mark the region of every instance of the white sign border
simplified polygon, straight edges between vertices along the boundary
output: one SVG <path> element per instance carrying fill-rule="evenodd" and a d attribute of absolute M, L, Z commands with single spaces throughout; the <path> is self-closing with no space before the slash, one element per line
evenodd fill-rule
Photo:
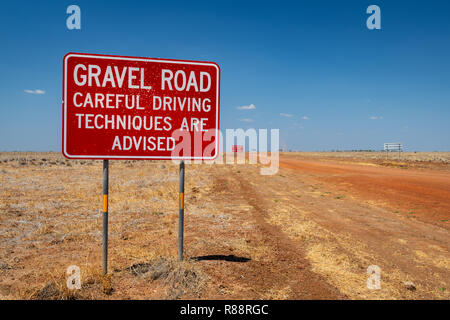
<path fill-rule="evenodd" d="M 218 154 L 219 121 L 220 77 L 220 69 L 217 64 L 213 63 L 192 61 L 170 60 L 151 58 L 139 58 L 119 56 L 75 53 L 69 53 L 64 56 L 64 71 L 63 86 L 64 90 L 63 105 L 63 121 L 64 125 L 63 140 L 63 153 L 67 158 L 78 159 L 120 159 L 124 160 L 129 159 L 142 159 L 175 160 L 214 160 Z M 98 156 L 80 155 L 71 155 L 66 151 L 67 141 L 67 81 L 67 62 L 70 57 L 81 57 L 101 59 L 136 61 L 141 61 L 161 63 L 169 63 L 193 65 L 206 65 L 215 67 L 217 71 L 216 88 L 216 127 L 215 152 L 214 156 L 208 157 L 185 157 L 179 156 L 175 157 L 167 156 L 169 157 L 153 156 L 112 156 L 102 155 Z"/>

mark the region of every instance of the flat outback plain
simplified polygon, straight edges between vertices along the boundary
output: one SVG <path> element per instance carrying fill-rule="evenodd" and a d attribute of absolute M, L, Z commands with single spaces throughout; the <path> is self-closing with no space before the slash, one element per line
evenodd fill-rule
<path fill-rule="evenodd" d="M 103 277 L 101 263 L 102 225 L 102 161 L 67 160 L 59 153 L 0 153 L 0 299 L 450 299 L 450 153 L 402 153 L 400 161 L 393 152 L 387 160 L 383 152 L 289 152 L 280 154 L 280 169 L 276 175 L 260 175 L 261 164 L 186 164 L 185 211 L 185 261 L 177 262 L 178 204 L 178 165 L 169 161 L 110 161 L 109 244 L 109 275 Z M 81 290 L 68 290 L 66 270 L 73 264 L 81 269 Z M 380 268 L 380 289 L 369 289 L 367 268 L 374 265 Z"/>

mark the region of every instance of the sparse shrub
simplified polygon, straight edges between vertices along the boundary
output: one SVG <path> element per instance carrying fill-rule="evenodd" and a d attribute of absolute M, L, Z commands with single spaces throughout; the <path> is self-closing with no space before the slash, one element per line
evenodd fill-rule
<path fill-rule="evenodd" d="M 174 259 L 167 259 L 163 257 L 159 257 L 147 263 L 142 263 L 136 264 L 127 269 L 129 271 L 135 276 L 149 278 L 153 281 L 161 280 L 168 286 L 167 293 L 169 299 L 178 299 L 184 294 L 192 294 L 199 297 L 205 281 L 204 275 L 198 270 L 196 270 L 192 261 L 183 261 L 179 262 Z"/>
<path fill-rule="evenodd" d="M 36 292 L 31 298 L 37 300 L 53 300 L 60 299 L 61 297 L 61 293 L 58 289 L 55 283 L 47 283 L 44 287 Z"/>

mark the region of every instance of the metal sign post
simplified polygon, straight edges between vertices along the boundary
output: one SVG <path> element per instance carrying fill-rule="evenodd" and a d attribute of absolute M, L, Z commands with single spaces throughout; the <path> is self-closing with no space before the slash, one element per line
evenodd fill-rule
<path fill-rule="evenodd" d="M 109 173 L 109 160 L 103 160 L 103 227 L 102 229 L 103 233 L 102 248 L 103 270 L 103 274 L 106 275 L 107 273 L 107 257 L 108 251 L 107 253 L 108 245 L 108 195 Z"/>
<path fill-rule="evenodd" d="M 184 229 L 184 183 L 185 169 L 185 165 L 184 161 L 181 161 L 180 164 L 179 197 L 179 224 L 178 245 L 178 260 L 181 261 L 183 260 L 183 251 Z"/>

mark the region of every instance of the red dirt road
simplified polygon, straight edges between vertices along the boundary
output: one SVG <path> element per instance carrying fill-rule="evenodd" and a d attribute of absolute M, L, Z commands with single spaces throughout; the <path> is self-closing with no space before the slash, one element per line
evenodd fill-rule
<path fill-rule="evenodd" d="M 280 167 L 292 169 L 301 174 L 312 176 L 316 179 L 335 186 L 339 190 L 361 199 L 371 201 L 379 205 L 391 208 L 401 214 L 413 216 L 425 222 L 437 223 L 442 227 L 449 228 L 448 221 L 450 217 L 450 173 L 441 171 L 392 168 L 377 166 L 370 164 L 346 164 L 335 162 L 331 163 L 322 161 L 300 160 L 283 155 L 280 159 Z"/>

